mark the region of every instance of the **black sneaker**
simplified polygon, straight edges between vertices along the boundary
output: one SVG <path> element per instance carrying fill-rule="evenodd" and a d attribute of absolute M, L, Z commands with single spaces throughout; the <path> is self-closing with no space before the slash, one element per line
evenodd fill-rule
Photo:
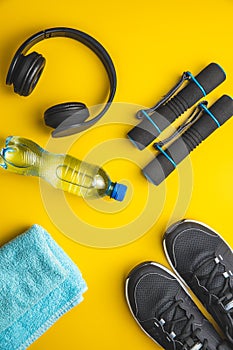
<path fill-rule="evenodd" d="M 167 231 L 164 237 L 164 248 L 168 259 L 172 266 L 185 283 L 189 286 L 223 330 L 228 339 L 233 343 L 233 254 L 231 249 L 223 239 L 213 230 L 209 227 L 201 223 L 190 220 L 185 220 L 172 225 Z"/>
<path fill-rule="evenodd" d="M 164 267 L 153 262 L 147 262 L 139 265 L 131 271 L 126 281 L 126 298 L 130 309 L 135 319 L 144 332 L 155 342 L 167 350 L 231 350 L 227 343 L 222 343 L 222 340 L 209 322 L 198 309 L 182 285 L 175 276 Z"/>

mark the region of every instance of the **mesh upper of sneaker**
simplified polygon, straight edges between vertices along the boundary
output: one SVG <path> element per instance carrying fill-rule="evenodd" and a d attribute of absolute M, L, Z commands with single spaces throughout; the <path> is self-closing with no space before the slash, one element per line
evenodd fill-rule
<path fill-rule="evenodd" d="M 233 341 L 233 256 L 232 251 L 222 238 L 214 231 L 200 223 L 190 221 L 184 221 L 170 229 L 165 235 L 165 246 L 167 255 L 173 266 L 178 273 L 191 288 L 194 292 L 204 304 L 219 324 L 224 330 L 230 340 Z"/>
<path fill-rule="evenodd" d="M 151 270 L 147 265 L 140 268 L 130 276 L 128 285 L 130 290 L 130 300 L 128 301 L 133 307 L 133 312 L 135 317 L 145 331 L 155 340 L 158 332 L 163 333 L 160 339 L 161 344 L 161 339 L 165 340 L 165 345 L 161 345 L 166 348 L 174 342 L 174 347 L 169 347 L 169 349 L 189 350 L 210 349 L 216 350 L 218 345 L 221 343 L 221 339 L 211 325 L 205 318 L 197 308 L 181 284 L 174 275 L 169 273 L 158 266 L 151 266 Z M 210 340 L 211 346 L 207 347 Z M 141 272 L 145 269 L 144 273 Z"/>

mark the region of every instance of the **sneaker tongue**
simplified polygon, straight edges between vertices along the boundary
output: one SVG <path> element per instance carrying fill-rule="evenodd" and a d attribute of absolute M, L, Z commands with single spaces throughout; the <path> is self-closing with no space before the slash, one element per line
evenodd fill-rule
<path fill-rule="evenodd" d="M 202 349 L 203 345 L 197 337 L 198 336 L 194 336 L 191 324 L 188 330 L 187 323 L 189 320 L 187 316 L 186 311 L 182 308 L 182 304 L 177 306 L 173 308 L 172 305 L 176 301 L 170 301 L 164 300 L 160 305 L 160 312 L 161 310 L 160 316 L 163 323 L 164 329 L 169 333 L 171 337 L 177 340 L 181 340 L 182 345 L 184 340 L 188 350 L 198 350 Z M 184 330 L 187 336 L 186 339 L 183 338 Z M 170 328 L 172 324 L 172 329 Z M 187 334 L 190 333 L 190 336 Z M 170 324 L 170 326 L 166 327 Z"/>
<path fill-rule="evenodd" d="M 220 264 L 218 264 L 218 271 L 219 275 L 215 275 L 215 276 L 212 282 L 207 286 L 206 287 L 211 290 L 213 289 L 214 290 L 216 295 L 220 292 L 222 288 L 225 283 L 224 271 L 224 266 Z M 198 271 L 198 276 L 196 277 L 201 277 L 206 276 L 206 277 L 202 279 L 201 283 L 202 285 L 204 284 L 205 286 L 205 282 L 207 282 L 209 278 L 211 273 L 215 267 L 216 265 L 215 261 L 213 259 L 213 261 L 208 264 L 208 265 L 200 267 Z"/>
<path fill-rule="evenodd" d="M 169 301 L 169 303 L 166 299 L 166 303 L 162 304 L 160 307 L 160 313 L 161 317 L 167 324 L 172 323 L 172 321 L 179 319 L 181 319 L 180 321 L 176 322 L 176 323 L 173 328 L 172 332 L 177 339 L 179 339 L 179 336 L 182 335 L 182 332 L 185 327 L 186 326 L 188 321 L 186 313 L 181 307 L 172 308 L 168 311 L 167 311 L 174 303 L 174 301 Z M 170 333 L 170 329 L 166 329 L 166 323 L 164 327 L 168 333 L 169 331 Z M 191 329 L 190 327 L 190 331 L 191 333 Z M 196 350 L 195 347 L 194 350 Z"/>
<path fill-rule="evenodd" d="M 201 279 L 200 284 L 205 286 L 208 290 L 213 291 L 214 294 L 219 297 L 222 297 L 221 292 L 223 288 L 224 284 L 225 286 L 227 276 L 225 277 L 226 272 L 224 267 L 222 264 L 218 264 L 218 271 L 215 275 L 212 282 L 208 284 L 208 280 L 209 278 L 211 273 L 215 267 L 216 265 L 215 261 L 214 260 L 205 266 L 200 267 L 198 270 L 197 277 Z M 226 294 L 226 299 L 225 297 L 227 303 L 224 307 L 226 311 L 228 311 L 233 308 L 233 303 L 232 294 L 227 300 L 227 292 L 225 292 Z"/>

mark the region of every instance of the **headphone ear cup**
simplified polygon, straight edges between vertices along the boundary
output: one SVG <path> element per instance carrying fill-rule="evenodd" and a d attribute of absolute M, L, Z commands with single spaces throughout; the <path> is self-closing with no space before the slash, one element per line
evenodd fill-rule
<path fill-rule="evenodd" d="M 72 117 L 71 124 L 69 125 L 78 124 L 83 122 L 90 116 L 89 111 L 85 104 L 80 102 L 72 102 L 70 103 L 64 103 L 53 106 L 47 109 L 44 114 L 44 120 L 46 125 L 51 127 L 55 129 L 56 128 L 65 120 L 71 117 Z"/>
<path fill-rule="evenodd" d="M 12 74 L 12 81 L 14 88 L 15 92 L 22 96 L 27 96 L 31 94 L 35 87 L 45 66 L 45 58 L 40 54 L 33 52 L 26 56 L 22 55 L 20 56 Z"/>

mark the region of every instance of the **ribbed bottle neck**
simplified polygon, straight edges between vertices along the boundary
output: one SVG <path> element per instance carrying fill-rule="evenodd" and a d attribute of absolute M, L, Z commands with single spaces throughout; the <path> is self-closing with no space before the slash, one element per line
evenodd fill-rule
<path fill-rule="evenodd" d="M 106 191 L 106 195 L 110 197 L 111 197 L 114 187 L 116 183 L 115 183 L 111 181 L 110 180 L 108 187 Z"/>

